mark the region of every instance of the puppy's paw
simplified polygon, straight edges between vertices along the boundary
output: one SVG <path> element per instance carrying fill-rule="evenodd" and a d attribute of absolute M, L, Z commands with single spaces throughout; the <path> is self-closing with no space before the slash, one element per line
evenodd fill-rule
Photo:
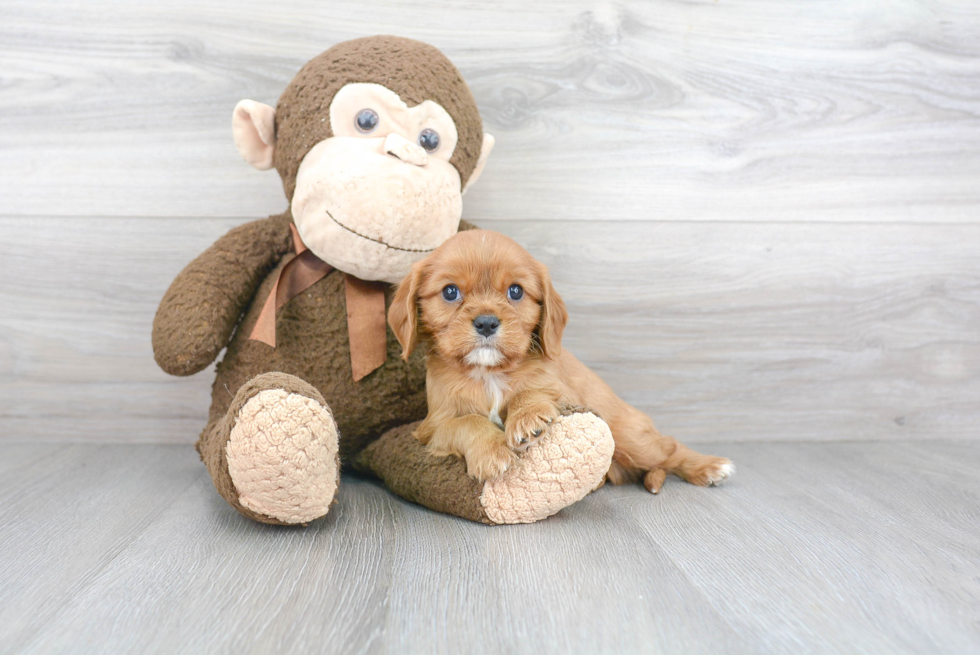
<path fill-rule="evenodd" d="M 704 456 L 695 470 L 685 476 L 688 482 L 702 486 L 711 486 L 720 484 L 725 480 L 735 473 L 735 466 L 729 459 L 725 458 L 709 456 Z"/>
<path fill-rule="evenodd" d="M 559 415 L 558 409 L 553 403 L 541 402 L 523 408 L 517 412 L 508 416 L 505 428 L 506 441 L 509 446 L 516 450 L 524 450 L 546 433 L 552 423 Z"/>
<path fill-rule="evenodd" d="M 658 494 L 665 480 L 667 472 L 663 469 L 657 469 L 649 470 L 644 476 L 643 483 L 645 488 L 650 492 L 654 494 Z"/>
<path fill-rule="evenodd" d="M 516 457 L 512 451 L 502 443 L 494 442 L 471 447 L 465 457 L 468 474 L 482 482 L 498 478 L 516 461 Z"/>

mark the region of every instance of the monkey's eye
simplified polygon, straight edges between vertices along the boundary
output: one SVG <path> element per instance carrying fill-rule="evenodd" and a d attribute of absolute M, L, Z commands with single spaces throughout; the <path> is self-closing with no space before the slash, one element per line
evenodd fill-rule
<path fill-rule="evenodd" d="M 450 284 L 445 287 L 442 292 L 442 296 L 446 301 L 450 302 L 454 302 L 461 298 L 461 293 L 456 285 Z"/>
<path fill-rule="evenodd" d="M 379 115 L 372 109 L 366 108 L 358 112 L 355 121 L 357 129 L 363 133 L 368 133 L 374 130 L 377 126 L 379 122 Z"/>
<path fill-rule="evenodd" d="M 522 299 L 524 294 L 524 290 L 520 285 L 516 284 L 512 284 L 508 290 L 508 296 L 511 300 L 518 301 Z"/>
<path fill-rule="evenodd" d="M 430 128 L 426 128 L 419 134 L 419 145 L 423 147 L 426 151 L 431 152 L 435 151 L 439 147 L 440 139 L 438 133 Z"/>

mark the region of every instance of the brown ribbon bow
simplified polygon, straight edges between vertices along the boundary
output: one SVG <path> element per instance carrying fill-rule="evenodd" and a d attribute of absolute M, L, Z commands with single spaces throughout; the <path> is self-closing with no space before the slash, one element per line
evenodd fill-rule
<path fill-rule="evenodd" d="M 345 273 L 345 293 L 353 380 L 358 381 L 382 365 L 386 360 L 387 343 L 385 297 L 385 284 L 381 282 L 366 281 Z M 264 305 L 249 338 L 276 347 L 276 314 L 282 306 L 334 270 L 332 266 L 317 257 L 302 241 L 294 224 L 290 223 L 296 256 L 282 268 Z"/>

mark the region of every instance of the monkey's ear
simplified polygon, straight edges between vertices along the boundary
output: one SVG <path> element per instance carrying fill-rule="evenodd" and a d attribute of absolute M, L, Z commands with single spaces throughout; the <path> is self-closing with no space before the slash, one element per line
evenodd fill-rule
<path fill-rule="evenodd" d="M 272 168 L 275 139 L 275 109 L 268 105 L 246 99 L 241 101 L 237 104 L 233 113 L 232 127 L 234 140 L 239 152 L 248 163 L 260 170 L 266 170 Z"/>
<path fill-rule="evenodd" d="M 396 293 L 388 312 L 388 320 L 393 332 L 403 349 L 402 357 L 407 361 L 409 357 L 419 342 L 418 325 L 418 295 L 424 272 L 425 260 L 414 263 L 409 273 L 398 286 Z"/>
<path fill-rule="evenodd" d="M 547 267 L 539 262 L 539 276 L 542 290 L 541 315 L 538 327 L 538 335 L 543 355 L 548 359 L 557 360 L 561 352 L 561 338 L 568 319 L 568 314 L 564 302 L 553 286 Z"/>
<path fill-rule="evenodd" d="M 493 136 L 485 133 L 484 136 L 480 154 L 478 158 L 477 162 L 462 191 L 465 195 L 466 192 L 480 176 L 483 170 L 487 160 L 495 144 L 495 140 Z"/>

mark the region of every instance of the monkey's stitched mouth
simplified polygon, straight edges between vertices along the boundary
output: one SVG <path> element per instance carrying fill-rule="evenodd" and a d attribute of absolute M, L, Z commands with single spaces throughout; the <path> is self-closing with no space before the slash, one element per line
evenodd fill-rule
<path fill-rule="evenodd" d="M 421 253 L 426 253 L 433 252 L 436 248 L 422 249 L 415 249 L 403 248 L 391 245 L 380 240 L 359 233 L 340 222 L 328 211 L 324 210 L 328 217 L 339 226 L 345 230 L 359 237 L 379 244 L 387 248 L 404 252 Z"/>

